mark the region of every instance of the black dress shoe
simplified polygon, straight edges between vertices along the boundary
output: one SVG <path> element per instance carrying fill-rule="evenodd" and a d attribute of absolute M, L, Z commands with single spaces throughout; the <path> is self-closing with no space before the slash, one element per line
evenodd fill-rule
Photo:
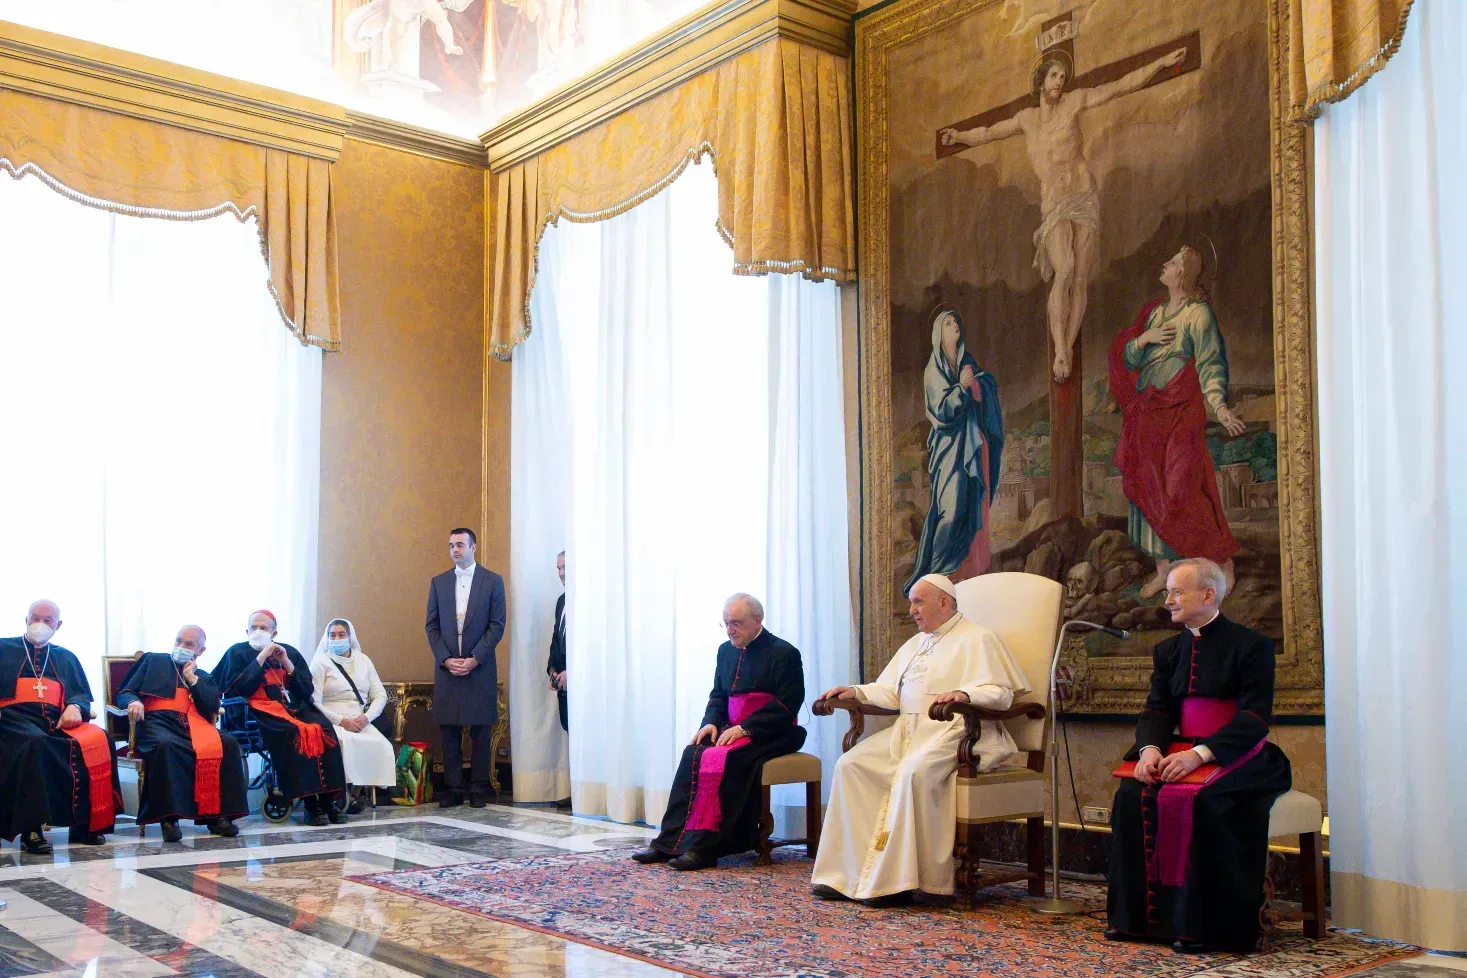
<path fill-rule="evenodd" d="M 910 905 L 913 901 L 913 891 L 902 891 L 897 893 L 863 900 L 864 905 L 871 908 L 882 909 Z"/>
<path fill-rule="evenodd" d="M 31 831 L 24 833 L 21 844 L 25 852 L 32 855 L 50 855 L 54 854 L 54 848 L 40 831 Z"/>
<path fill-rule="evenodd" d="M 347 807 L 345 812 L 349 815 L 360 815 L 366 808 L 366 803 L 363 796 L 358 795 L 352 799 L 351 803 Z"/>
<path fill-rule="evenodd" d="M 1122 932 L 1113 928 L 1107 928 L 1104 932 L 1104 938 L 1109 941 L 1124 942 L 1138 942 L 1143 940 L 1142 938 Z"/>
<path fill-rule="evenodd" d="M 463 800 L 462 794 L 457 791 L 449 790 L 442 795 L 439 800 L 439 807 L 445 809 L 455 807 L 461 804 Z"/>
<path fill-rule="evenodd" d="M 1177 939 L 1172 942 L 1172 949 L 1179 953 L 1196 954 L 1205 952 L 1205 944 L 1201 941 L 1186 939 Z"/>
<path fill-rule="evenodd" d="M 348 816 L 345 812 L 334 806 L 327 809 L 327 815 L 329 823 L 337 825 L 346 824 L 348 820 Z"/>
<path fill-rule="evenodd" d="M 484 809 L 487 805 L 487 800 L 483 795 L 477 794 L 470 794 L 469 799 L 469 804 L 471 808 L 478 809 Z"/>
<path fill-rule="evenodd" d="M 670 854 L 666 853 L 651 847 L 647 849 L 633 854 L 630 858 L 642 864 L 651 864 L 667 862 L 675 858 Z"/>
<path fill-rule="evenodd" d="M 848 900 L 849 898 L 844 894 L 832 887 L 824 884 L 815 884 L 812 888 L 812 893 L 816 898 L 824 900 Z"/>
<path fill-rule="evenodd" d="M 237 837 L 239 833 L 238 827 L 234 824 L 232 820 L 225 818 L 219 818 L 210 821 L 207 826 L 209 832 L 217 836 L 229 838 Z"/>
<path fill-rule="evenodd" d="M 328 817 L 325 811 L 317 810 L 308 812 L 305 817 L 305 825 L 315 827 L 324 826 L 328 824 Z"/>
<path fill-rule="evenodd" d="M 105 835 L 101 833 L 93 833 L 88 831 L 68 833 L 68 843 L 73 844 L 82 844 L 94 846 L 100 846 L 106 844 L 107 840 Z"/>
<path fill-rule="evenodd" d="M 163 839 L 165 843 L 178 843 L 182 841 L 182 833 L 180 828 L 176 819 L 167 819 L 160 822 L 160 827 Z"/>
<path fill-rule="evenodd" d="M 683 854 L 669 860 L 668 865 L 672 868 L 679 871 L 695 871 L 715 867 L 717 863 L 716 859 L 708 857 L 703 854 L 691 850 Z"/>

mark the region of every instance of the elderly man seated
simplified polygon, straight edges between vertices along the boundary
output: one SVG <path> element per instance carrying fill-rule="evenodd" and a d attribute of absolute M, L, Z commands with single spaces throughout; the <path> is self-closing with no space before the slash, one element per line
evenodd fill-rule
<path fill-rule="evenodd" d="M 722 617 L 729 640 L 718 648 L 714 682 L 701 727 L 684 752 L 671 789 L 660 833 L 647 849 L 631 857 L 646 864 L 668 861 L 677 870 L 696 870 L 714 866 L 719 857 L 755 848 L 761 808 L 761 775 L 765 760 L 800 750 L 807 733 L 796 721 L 805 696 L 802 662 L 798 649 L 763 628 L 763 607 L 748 594 L 736 594 L 726 601 Z"/>
<path fill-rule="evenodd" d="M 1020 666 L 996 633 L 964 617 L 957 607 L 955 585 L 943 575 L 928 574 L 909 590 L 910 610 L 920 632 L 903 645 L 874 683 L 834 687 L 821 700 L 850 698 L 900 712 L 888 735 L 870 736 L 840 758 L 836 766 L 821 841 L 813 872 L 814 893 L 819 897 L 860 899 L 877 906 L 907 901 L 915 890 L 940 896 L 954 893 L 957 756 L 965 725 L 961 716 L 945 723 L 930 718 L 929 711 L 937 703 L 961 702 L 1004 711 L 1030 686 Z M 981 771 L 989 771 L 1016 753 L 1015 744 L 1000 722 L 983 721 L 975 750 Z"/>
<path fill-rule="evenodd" d="M 248 814 L 246 778 L 238 744 L 233 736 L 214 727 L 221 702 L 220 690 L 208 673 L 197 669 L 197 660 L 206 650 L 206 635 L 201 627 L 188 625 L 178 630 L 171 653 L 146 653 L 139 658 L 120 685 L 117 701 L 137 724 L 136 747 L 145 764 L 137 821 L 140 827 L 156 821 L 166 842 L 179 842 L 182 838 L 179 819 L 191 819 L 218 836 L 233 837 L 239 834 L 232 820 Z"/>

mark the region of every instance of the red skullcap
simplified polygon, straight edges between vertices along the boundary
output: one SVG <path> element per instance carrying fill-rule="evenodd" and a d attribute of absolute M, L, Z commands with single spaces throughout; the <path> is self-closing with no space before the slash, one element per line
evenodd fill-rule
<path fill-rule="evenodd" d="M 274 613 L 266 609 L 260 609 L 250 615 L 251 619 L 256 615 L 263 614 L 271 619 L 273 625 L 278 629 L 278 620 Z"/>

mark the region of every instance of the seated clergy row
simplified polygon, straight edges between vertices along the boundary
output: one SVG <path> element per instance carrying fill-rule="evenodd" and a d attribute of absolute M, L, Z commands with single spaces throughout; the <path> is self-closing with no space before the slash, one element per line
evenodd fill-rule
<path fill-rule="evenodd" d="M 1178 950 L 1252 950 L 1258 938 L 1270 807 L 1292 782 L 1287 757 L 1267 739 L 1273 699 L 1274 649 L 1269 639 L 1220 615 L 1227 580 L 1216 563 L 1196 558 L 1175 563 L 1167 578 L 1166 606 L 1182 632 L 1156 645 L 1150 692 L 1127 760 L 1136 760 L 1135 777 L 1122 780 L 1113 805 L 1108 939 L 1172 942 Z M 837 762 L 812 878 L 814 896 L 883 906 L 908 901 L 916 891 L 939 896 L 954 894 L 958 746 L 964 735 L 964 720 L 938 721 L 929 716 L 933 705 L 959 701 L 1002 712 L 1034 687 L 1000 637 L 958 611 L 956 586 L 942 575 L 926 575 L 908 594 L 918 632 L 902 646 L 874 683 L 831 688 L 821 699 L 852 699 L 900 712 L 890 731 L 863 739 Z M 658 836 L 632 859 L 688 871 L 713 867 L 719 858 L 755 847 L 761 811 L 761 770 L 766 760 L 798 750 L 807 736 L 796 722 L 805 694 L 799 651 L 763 628 L 763 610 L 755 599 L 743 594 L 730 598 L 723 612 L 729 641 L 721 646 L 703 725 L 683 753 Z M 1001 722 L 983 720 L 974 750 L 980 771 L 992 771 L 1016 755 L 1016 745 Z"/>
<path fill-rule="evenodd" d="M 165 842 L 181 840 L 180 819 L 190 819 L 221 836 L 238 835 L 233 820 L 247 814 L 247 772 L 237 740 L 215 726 L 224 697 L 240 697 L 259 727 L 282 794 L 289 800 L 304 799 L 308 825 L 347 820 L 339 803 L 349 783 L 365 789 L 396 784 L 392 746 L 370 723 L 383 709 L 387 695 L 369 659 L 362 654 L 350 621 L 332 620 L 309 667 L 296 649 L 277 642 L 275 615 L 262 610 L 250 616 L 246 641 L 232 646 L 212 674 L 196 666 L 207 645 L 204 630 L 192 625 L 179 629 L 172 652 L 142 654 L 119 686 L 118 703 L 137 724 L 136 749 L 146 772 L 140 785 L 138 824 L 160 823 Z M 25 635 L 0 641 L 0 840 L 18 838 L 28 854 L 51 854 L 44 826 L 67 826 L 69 842 L 102 845 L 122 807 L 115 755 L 108 733 L 87 721 L 92 714 L 92 690 L 74 653 L 50 641 L 63 622 L 55 602 L 37 601 L 29 608 Z"/>

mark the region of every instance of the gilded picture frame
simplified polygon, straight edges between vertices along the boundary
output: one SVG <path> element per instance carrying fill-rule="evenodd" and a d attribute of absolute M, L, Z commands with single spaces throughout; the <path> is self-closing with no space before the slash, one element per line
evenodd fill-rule
<path fill-rule="evenodd" d="M 1316 481 L 1310 213 L 1310 129 L 1290 120 L 1285 69 L 1289 14 L 1287 0 L 1266 0 L 1271 213 L 1273 354 L 1276 410 L 1279 564 L 1281 569 L 1282 637 L 1277 657 L 1275 713 L 1285 716 L 1319 716 L 1323 713 L 1320 575 Z M 889 156 L 890 58 L 902 47 L 948 29 L 978 11 L 1005 5 L 1002 0 L 898 0 L 863 11 L 856 19 L 854 57 L 858 187 L 862 532 L 861 600 L 862 666 L 867 679 L 873 678 L 911 633 L 892 612 L 896 581 L 892 356 L 892 175 Z M 1091 658 L 1084 664 L 1086 693 L 1069 707 L 1075 712 L 1096 715 L 1135 715 L 1145 700 L 1151 657 L 1137 654 Z M 1077 637 L 1067 651 L 1085 658 Z"/>

